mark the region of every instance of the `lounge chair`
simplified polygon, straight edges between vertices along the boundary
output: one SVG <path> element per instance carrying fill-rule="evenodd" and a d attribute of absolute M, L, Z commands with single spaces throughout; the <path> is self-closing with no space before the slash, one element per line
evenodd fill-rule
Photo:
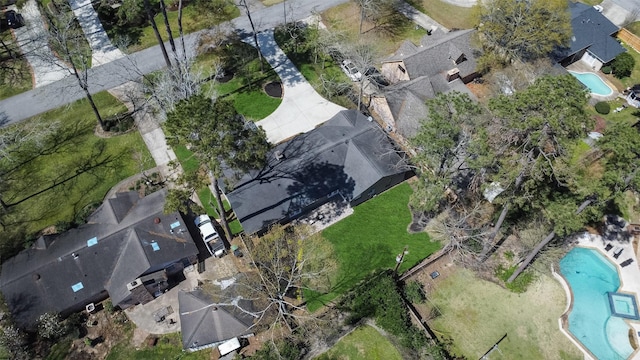
<path fill-rule="evenodd" d="M 619 264 L 623 267 L 624 267 L 631 264 L 634 260 L 631 258 L 630 258 L 626 260 Z"/>
<path fill-rule="evenodd" d="M 615 259 L 618 259 L 619 257 L 622 253 L 624 249 L 625 248 L 620 247 L 616 247 L 613 255 Z"/>
<path fill-rule="evenodd" d="M 613 246 L 611 243 L 607 243 L 604 249 L 604 250 L 608 252 L 610 250 L 614 247 Z"/>

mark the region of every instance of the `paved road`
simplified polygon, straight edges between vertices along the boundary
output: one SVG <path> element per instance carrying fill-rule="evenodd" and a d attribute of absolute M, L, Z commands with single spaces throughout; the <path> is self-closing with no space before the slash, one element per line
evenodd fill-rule
<path fill-rule="evenodd" d="M 72 76 L 4 100 L 0 101 L 0 124 L 7 124 L 22 120 L 52 109 L 60 107 L 82 98 L 84 95 Z M 161 69 L 165 66 L 159 46 L 155 46 L 91 69 L 88 78 L 90 92 L 94 93 L 113 88 L 132 80 L 136 80 L 145 74 Z M 319 12 L 348 1 L 346 0 L 290 0 L 286 2 L 293 10 L 293 16 L 290 12 L 287 16 L 299 19 L 305 18 L 315 12 Z M 273 28 L 283 21 L 283 8 L 277 5 L 254 10 L 251 14 L 258 31 Z M 251 28 L 246 16 L 243 15 L 231 22 L 232 26 L 240 31 L 249 32 Z M 185 36 L 187 48 L 193 50 L 200 32 Z"/>

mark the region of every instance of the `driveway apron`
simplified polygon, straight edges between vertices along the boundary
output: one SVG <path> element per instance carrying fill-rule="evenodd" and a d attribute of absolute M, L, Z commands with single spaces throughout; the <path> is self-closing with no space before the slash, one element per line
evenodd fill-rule
<path fill-rule="evenodd" d="M 317 93 L 279 47 L 275 41 L 272 30 L 267 30 L 258 34 L 258 41 L 262 54 L 281 79 L 283 87 L 283 99 L 279 107 L 270 115 L 256 124 L 264 129 L 270 142 L 275 144 L 301 133 L 308 132 L 331 118 L 344 108 L 325 99 Z M 244 39 L 248 44 L 253 44 L 253 37 Z"/>
<path fill-rule="evenodd" d="M 33 71 L 33 77 L 34 87 L 40 87 L 60 80 L 70 74 L 68 67 L 54 55 L 48 45 L 47 38 L 47 34 L 41 14 L 35 0 L 28 0 L 20 11 L 23 16 L 26 25 L 20 28 L 14 30 L 19 45 Z"/>
<path fill-rule="evenodd" d="M 124 56 L 122 52 L 111 43 L 99 19 L 97 14 L 92 5 L 90 0 L 69 0 L 69 3 L 77 19 L 80 24 L 92 50 L 92 66 L 98 66 L 109 62 Z"/>

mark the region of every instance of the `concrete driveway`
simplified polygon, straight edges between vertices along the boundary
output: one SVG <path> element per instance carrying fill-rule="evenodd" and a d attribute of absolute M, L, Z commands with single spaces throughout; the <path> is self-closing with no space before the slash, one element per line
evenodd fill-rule
<path fill-rule="evenodd" d="M 258 34 L 258 42 L 264 57 L 280 77 L 284 88 L 282 103 L 273 113 L 264 119 L 256 123 L 266 131 L 269 142 L 275 144 L 301 133 L 308 132 L 332 117 L 344 108 L 327 100 L 317 93 L 279 47 L 275 41 L 272 30 L 266 30 Z M 253 44 L 253 38 L 245 38 L 246 43 Z"/>
<path fill-rule="evenodd" d="M 36 4 L 35 0 L 28 0 L 19 12 L 23 15 L 26 25 L 20 28 L 14 30 L 19 45 L 29 64 L 32 68 L 34 87 L 39 87 L 50 84 L 62 79 L 71 74 L 67 66 L 54 55 L 48 45 L 47 38 L 47 32 L 44 26 L 41 14 Z"/>
<path fill-rule="evenodd" d="M 125 56 L 122 52 L 112 44 L 98 17 L 98 16 L 92 5 L 90 0 L 69 0 L 69 3 L 78 21 L 81 26 L 89 44 L 92 50 L 92 66 L 98 66 Z"/>
<path fill-rule="evenodd" d="M 618 26 L 622 26 L 629 22 L 637 21 L 640 20 L 640 2 L 637 0 L 606 0 L 601 3 L 603 10 L 603 15 L 607 17 L 612 22 Z"/>

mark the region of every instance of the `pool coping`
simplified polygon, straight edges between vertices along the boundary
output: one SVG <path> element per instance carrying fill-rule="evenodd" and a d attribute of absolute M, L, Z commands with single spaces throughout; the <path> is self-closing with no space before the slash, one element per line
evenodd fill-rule
<path fill-rule="evenodd" d="M 616 86 L 614 86 L 606 79 L 602 77 L 595 72 L 586 71 L 582 71 L 566 70 L 571 74 L 592 74 L 598 77 L 611 91 L 609 94 L 605 95 L 598 94 L 588 91 L 590 96 L 597 100 L 606 101 L 612 100 L 618 97 L 619 92 Z M 588 86 L 580 82 L 582 84 L 590 90 Z"/>
<path fill-rule="evenodd" d="M 563 288 L 567 297 L 567 305 L 564 312 L 560 317 L 558 321 L 561 332 L 583 352 L 585 359 L 592 360 L 599 360 L 568 330 L 568 317 L 573 307 L 573 292 L 567 281 L 562 274 L 556 272 L 552 265 L 551 270 L 553 275 Z M 620 283 L 617 292 L 630 295 L 635 297 L 637 302 L 639 293 L 623 290 L 624 284 L 624 278 L 619 264 L 615 261 L 611 260 L 609 255 L 601 247 L 592 244 L 586 243 L 587 238 L 583 241 L 578 240 L 578 245 L 572 246 L 572 248 L 579 247 L 596 250 L 608 261 L 614 264 Z M 623 319 L 632 330 L 637 344 L 640 344 L 639 328 L 632 324 L 640 325 L 640 320 Z M 627 359 L 640 359 L 640 346 L 632 352 Z M 604 240 L 598 235 L 586 233 L 582 237 L 589 237 L 588 241 L 593 241 L 592 237 L 599 237 L 604 246 Z M 633 236 L 630 242 L 632 251 L 633 249 Z M 635 252 L 633 251 L 634 256 L 635 259 Z"/>

